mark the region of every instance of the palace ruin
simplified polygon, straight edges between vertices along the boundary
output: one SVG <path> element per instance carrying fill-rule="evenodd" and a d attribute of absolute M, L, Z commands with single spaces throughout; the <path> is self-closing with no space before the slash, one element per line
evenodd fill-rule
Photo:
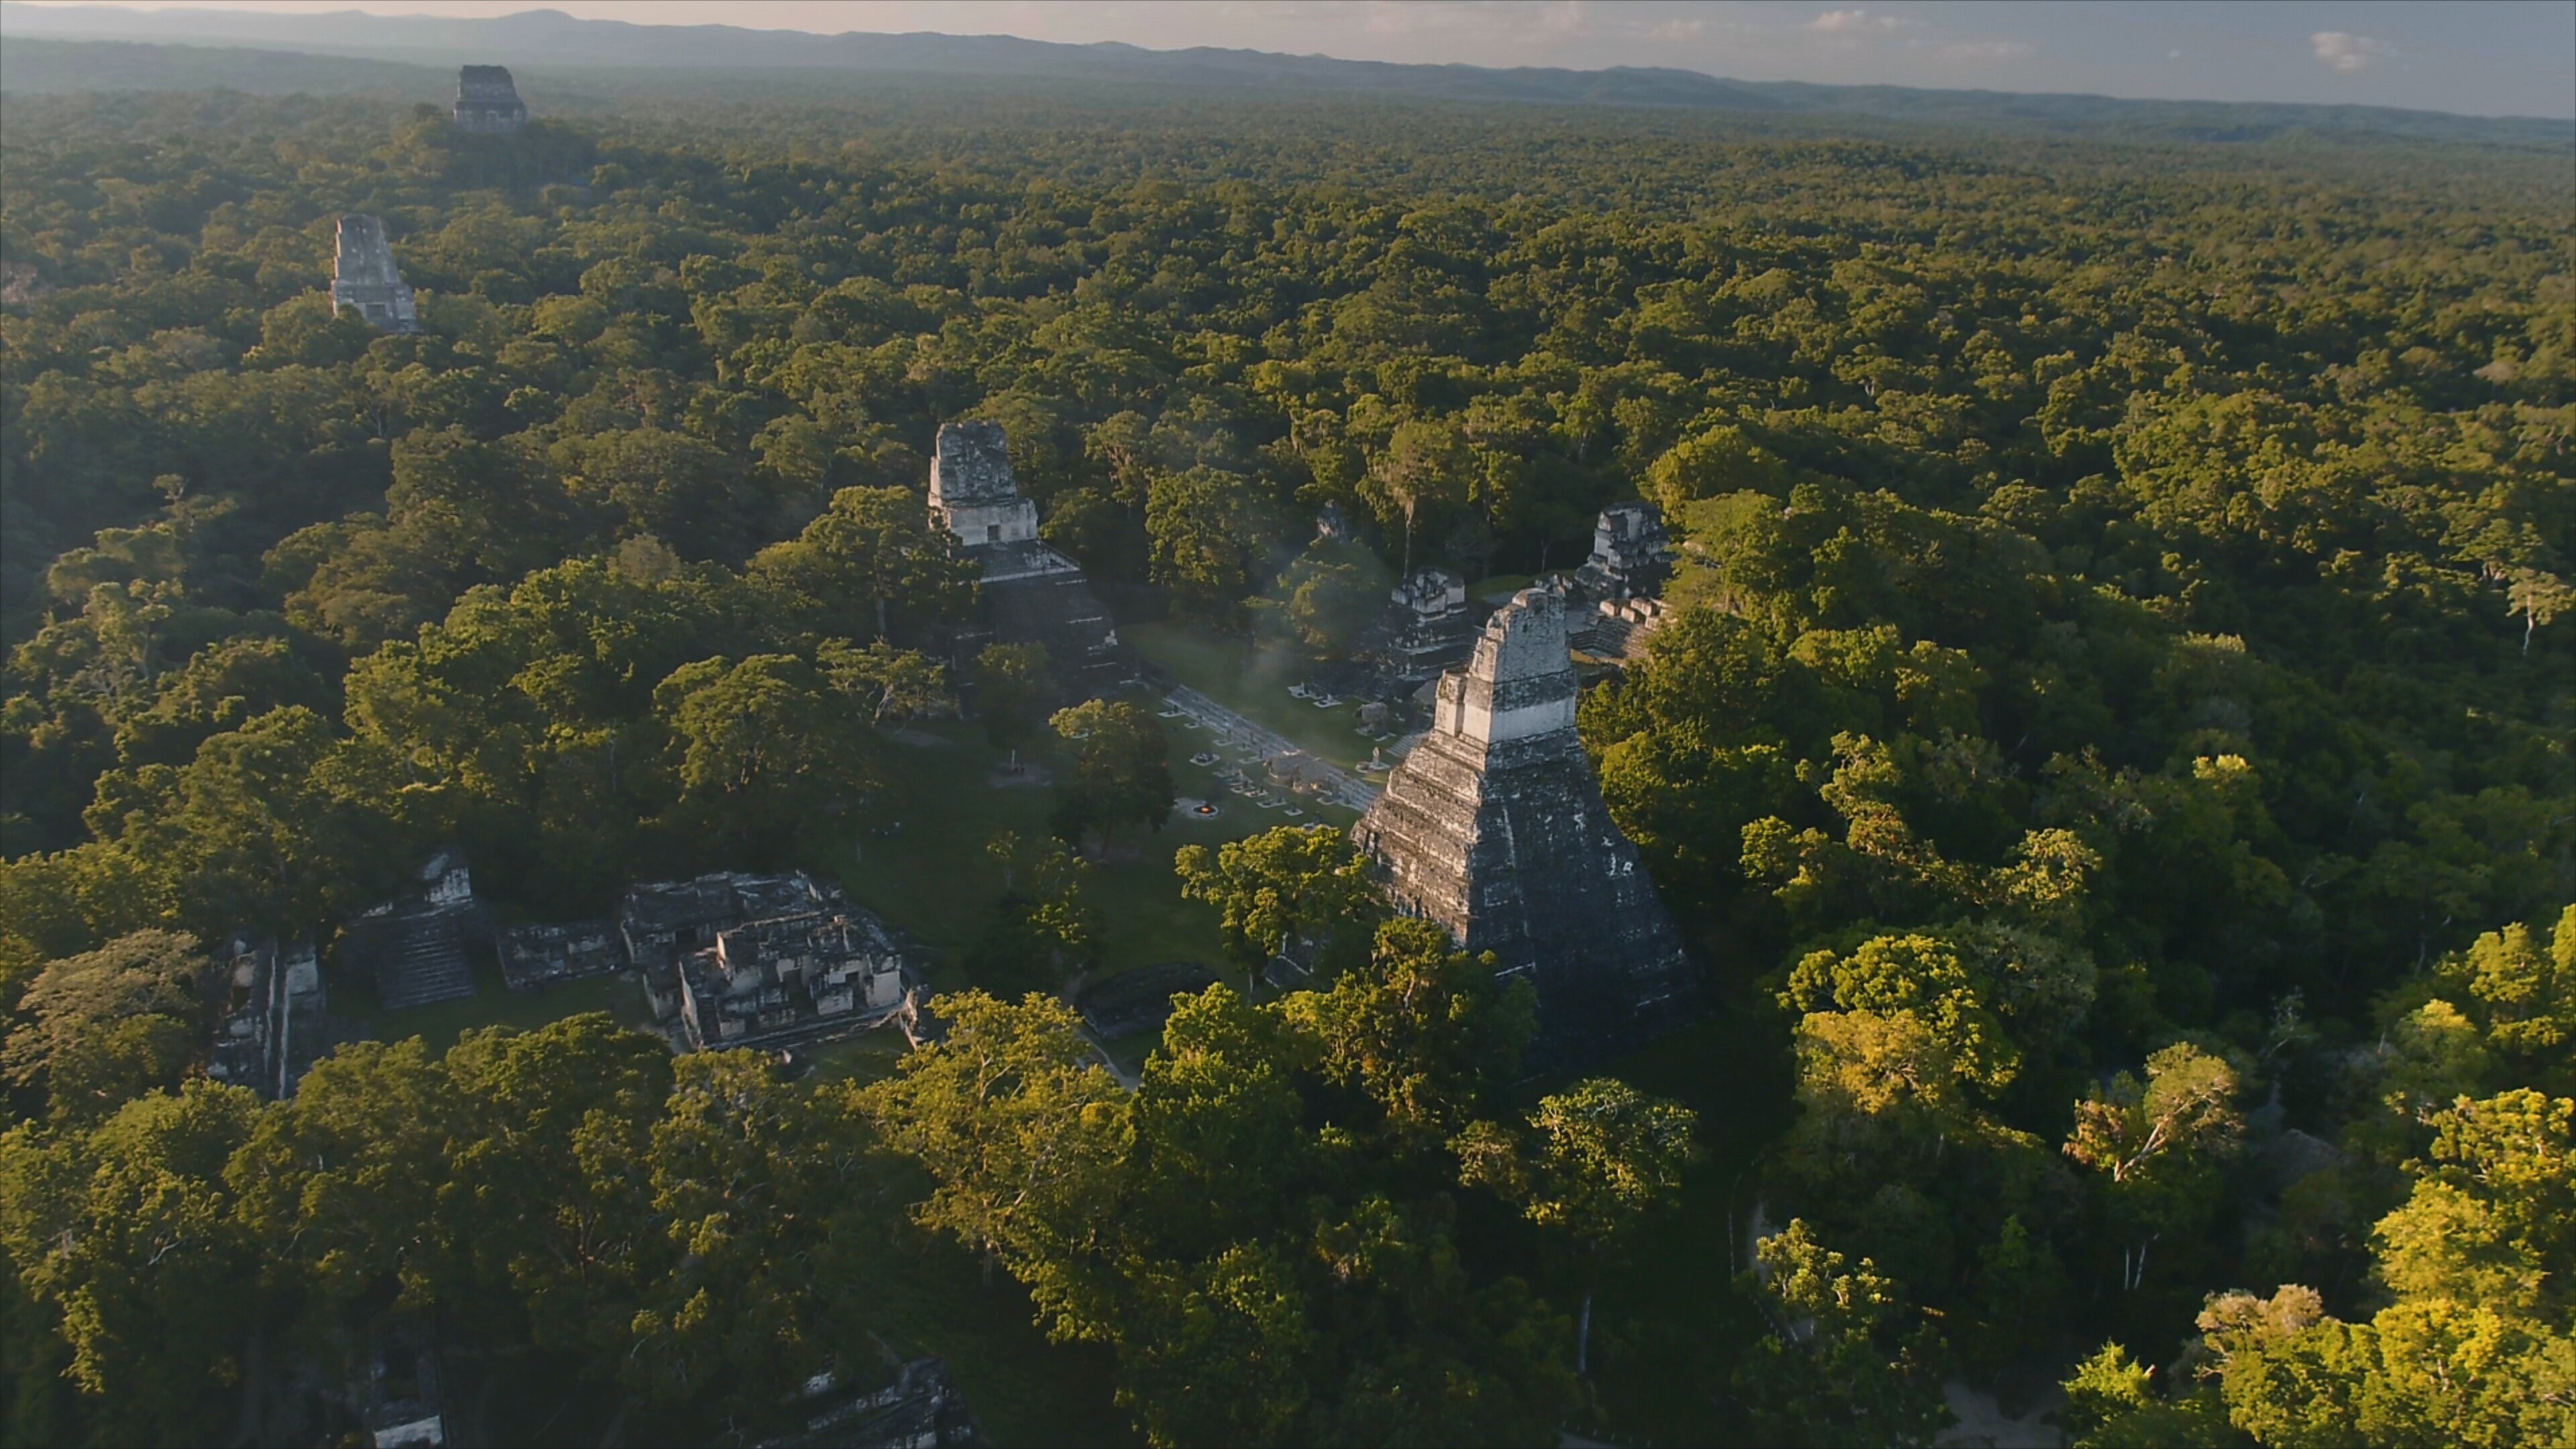
<path fill-rule="evenodd" d="M 1696 1011 L 1698 990 L 1679 935 L 1630 843 L 1611 820 L 1575 730 L 1577 683 L 1568 646 L 1565 600 L 1553 590 L 1523 589 L 1483 627 L 1468 665 L 1439 678 L 1433 726 L 1390 775 L 1383 795 L 1356 826 L 1353 838 L 1379 862 L 1398 909 L 1442 925 L 1466 952 L 1496 954 L 1501 975 L 1530 980 L 1537 991 L 1539 1032 L 1527 1065 L 1543 1074 L 1579 1069 L 1678 1025 Z"/>

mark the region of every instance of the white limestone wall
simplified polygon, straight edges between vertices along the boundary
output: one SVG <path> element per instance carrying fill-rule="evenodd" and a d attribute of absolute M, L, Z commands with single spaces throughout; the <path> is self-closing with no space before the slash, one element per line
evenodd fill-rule
<path fill-rule="evenodd" d="M 934 514 L 961 542 L 969 547 L 1030 541 L 1038 537 L 1036 504 L 1023 498 L 1013 497 L 991 501 L 943 502 L 934 499 Z"/>

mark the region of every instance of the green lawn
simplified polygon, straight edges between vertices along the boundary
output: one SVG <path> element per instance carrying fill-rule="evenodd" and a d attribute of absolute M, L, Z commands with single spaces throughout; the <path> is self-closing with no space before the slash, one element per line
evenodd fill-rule
<path fill-rule="evenodd" d="M 464 999 L 387 1012 L 380 1004 L 372 977 L 334 969 L 328 980 L 330 1014 L 349 1038 L 397 1041 L 419 1036 L 433 1055 L 445 1052 L 467 1028 L 496 1025 L 530 1029 L 579 1013 L 605 1010 L 624 1026 L 648 1028 L 651 1020 L 634 974 L 625 971 L 552 986 L 541 992 L 513 992 L 504 987 L 490 941 L 468 941 L 468 953 L 473 965 L 477 995 Z"/>
<path fill-rule="evenodd" d="M 987 776 L 1002 759 L 972 728 L 952 723 L 928 731 L 942 741 L 937 747 L 894 746 L 889 752 L 886 809 L 876 817 L 894 824 L 894 833 L 862 837 L 824 867 L 844 882 L 855 900 L 933 948 L 932 983 L 942 989 L 970 985 L 960 964 L 964 951 L 980 934 L 1000 894 L 1000 875 L 985 854 L 986 841 L 1003 830 L 1043 836 L 1054 793 L 1050 788 L 994 789 Z M 1213 820 L 1177 819 L 1159 832 L 1126 831 L 1094 872 L 1092 896 L 1105 918 L 1103 974 L 1179 960 L 1219 962 L 1219 917 L 1211 907 L 1181 899 L 1170 861 L 1179 845 L 1230 841 L 1289 820 L 1224 792 L 1213 774 L 1187 762 L 1203 737 L 1190 730 L 1171 731 L 1175 785 L 1181 796 L 1216 800 L 1221 813 Z M 1059 770 L 1064 763 L 1044 744 L 1024 751 L 1024 757 Z M 1347 820 L 1347 812 L 1310 811 L 1305 819 Z"/>
<path fill-rule="evenodd" d="M 1321 757 L 1347 767 L 1368 759 L 1374 742 L 1357 733 L 1357 702 L 1321 710 L 1287 692 L 1303 675 L 1296 653 L 1284 645 L 1258 648 L 1252 641 L 1225 635 L 1192 624 L 1164 621 L 1122 626 L 1122 633 L 1145 658 L 1167 671 L 1184 684 L 1249 717 Z M 1175 743 L 1194 736 L 1188 731 L 1175 731 Z"/>

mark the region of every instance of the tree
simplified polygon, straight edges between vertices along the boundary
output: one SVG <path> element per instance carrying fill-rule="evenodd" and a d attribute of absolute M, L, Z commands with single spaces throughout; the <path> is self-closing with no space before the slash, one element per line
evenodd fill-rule
<path fill-rule="evenodd" d="M 1320 539 L 1289 565 L 1276 582 L 1275 598 L 1256 601 L 1256 607 L 1277 616 L 1310 657 L 1320 661 L 1342 657 L 1359 632 L 1372 621 L 1385 603 L 1389 582 L 1382 563 L 1358 544 Z"/>
<path fill-rule="evenodd" d="M 2063 1385 L 2067 1401 L 2059 1416 L 2062 1426 L 2081 1444 L 2094 1429 L 2144 1409 L 2151 1401 L 2152 1368 L 2132 1362 L 2123 1344 L 2107 1343 L 2093 1356 L 2083 1361 Z"/>
<path fill-rule="evenodd" d="M 815 666 L 790 655 L 755 655 L 736 664 L 718 657 L 677 669 L 655 689 L 657 710 L 671 731 L 679 804 L 710 832 L 772 842 L 818 809 L 846 808 L 874 783 L 879 749 L 874 735 Z"/>
<path fill-rule="evenodd" d="M 1136 823 L 1158 832 L 1171 813 L 1174 797 L 1166 737 L 1159 723 L 1132 703 L 1094 700 L 1057 712 L 1049 722 L 1057 734 L 1075 745 L 1076 757 L 1071 780 L 1062 783 L 1050 826 L 1059 837 L 1075 843 L 1092 830 L 1108 831 Z"/>
<path fill-rule="evenodd" d="M 1464 1128 L 1488 1091 L 1513 1077 L 1534 1030 L 1534 1010 L 1528 988 L 1496 982 L 1492 960 L 1458 953 L 1444 931 L 1429 922 L 1398 919 L 1379 924 L 1371 951 L 1319 989 L 1292 993 L 1275 1005 L 1281 1017 L 1304 1039 L 1320 1074 L 1337 1088 L 1357 1092 L 1376 1109 L 1392 1146 L 1407 1151 L 1425 1148 Z"/>
<path fill-rule="evenodd" d="M 441 1193 L 451 1185 L 450 1143 L 462 1127 L 451 1078 L 417 1037 L 399 1043 L 351 1042 L 315 1063 L 289 1100 L 262 1114 L 225 1169 L 243 1224 L 259 1241 L 281 1246 L 270 1271 L 338 1309 L 386 1291 L 414 1304 L 433 1302 L 456 1287 L 456 1271 L 439 1210 Z"/>
<path fill-rule="evenodd" d="M 1412 544 L 1416 519 L 1423 509 L 1441 507 L 1463 496 L 1467 463 L 1463 442 L 1452 427 L 1439 421 L 1416 419 L 1398 424 L 1390 434 L 1384 450 L 1373 458 L 1363 489 L 1384 515 L 1400 516 L 1403 541 L 1402 575 L 1411 576 Z"/>
<path fill-rule="evenodd" d="M 153 766 L 105 775 L 87 817 L 95 833 L 131 852 L 149 872 L 168 878 L 187 904 L 187 918 L 211 931 L 253 927 L 293 936 L 381 897 L 390 883 L 389 781 L 373 774 L 368 754 L 345 748 L 312 710 L 289 705 L 208 739 L 183 769 Z"/>
<path fill-rule="evenodd" d="M 2480 935 L 2465 952 L 2441 962 L 2439 974 L 2480 1017 L 2486 1042 L 2496 1051 L 2531 1068 L 2539 1084 L 2555 1088 L 2576 1083 L 2576 1073 L 2565 1065 L 2566 1045 L 2576 1039 L 2576 906 L 2569 906 L 2545 934 L 2519 922 Z M 2549 1068 L 2554 1058 L 2558 1064 L 2554 1079 Z"/>
<path fill-rule="evenodd" d="M 1910 1022 L 1909 1035 L 1919 1031 L 1944 1071 L 1989 1094 L 2009 1085 L 2018 1067 L 2019 1054 L 1954 945 L 1930 935 L 1874 936 L 1846 955 L 1830 951 L 1811 952 L 1794 967 L 1780 999 L 1783 1007 L 1810 1013 L 1801 1028 L 1802 1054 L 1820 1051 L 1835 1032 L 1820 1018 L 1828 1009 Z M 1911 1084 L 1915 1092 L 1940 1089 L 1927 1072 Z"/>
<path fill-rule="evenodd" d="M 1069 1003 L 1077 996 L 1083 976 L 1099 962 L 1103 924 L 1101 910 L 1088 899 L 1091 865 L 1051 836 L 1029 841 L 1006 831 L 988 842 L 987 854 L 1003 872 L 1003 892 L 990 924 L 972 952 L 978 964 L 988 972 L 1009 967 L 1015 957 L 1032 956 L 1042 963 L 1044 977 Z"/>
<path fill-rule="evenodd" d="M 954 709 L 947 690 L 946 667 L 917 652 L 898 649 L 880 639 L 860 650 L 840 641 L 826 641 L 817 650 L 817 664 L 835 688 L 865 710 L 868 723 L 878 727 L 941 715 Z"/>
<path fill-rule="evenodd" d="M 2567 609 L 2576 598 L 2576 590 L 2553 574 L 2542 570 L 2525 568 L 2513 571 L 2508 588 L 2508 616 L 2518 614 L 2525 618 L 2526 627 L 2522 642 L 2522 653 L 2527 656 L 2534 633 Z"/>
<path fill-rule="evenodd" d="M 667 1240 L 650 1258 L 664 1269 L 646 1280 L 620 1372 L 632 1391 L 663 1414 L 680 1414 L 709 1432 L 793 1418 L 781 1412 L 811 1374 L 845 1364 L 851 1337 L 865 1334 L 873 1305 L 864 1292 L 874 1243 L 884 1181 L 866 1122 L 841 1089 L 815 1090 L 784 1080 L 762 1053 L 731 1051 L 678 1058 L 670 1094 L 651 1130 L 651 1210 Z"/>
<path fill-rule="evenodd" d="M 555 449 L 567 490 L 579 501 L 612 510 L 620 534 L 647 533 L 681 545 L 700 558 L 741 559 L 769 528 L 755 481 L 736 457 L 695 436 L 648 425 L 568 438 Z"/>
<path fill-rule="evenodd" d="M 1928 1323 L 1907 1335 L 1901 1329 L 1909 1314 L 1899 1285 L 1880 1275 L 1866 1257 L 1847 1271 L 1844 1255 L 1825 1249 L 1802 1220 L 1797 1219 L 1756 1246 L 1757 1271 L 1738 1281 L 1760 1300 L 1773 1328 L 1736 1369 L 1735 1386 L 1764 1442 L 1800 1446 L 1848 1446 L 1853 1449 L 1926 1444 L 1951 1418 L 1940 1392 L 1941 1339 Z"/>
<path fill-rule="evenodd" d="M 1528 1120 L 1533 1137 L 1525 1166 L 1500 1155 L 1492 1131 L 1470 1132 L 1459 1146 L 1466 1181 L 1525 1192 L 1524 1213 L 1535 1224 L 1564 1234 L 1583 1249 L 1587 1262 L 1578 1332 L 1576 1374 L 1587 1375 L 1592 1301 L 1604 1258 L 1628 1243 L 1641 1225 L 1677 1206 L 1684 1168 L 1700 1154 L 1694 1139 L 1696 1115 L 1680 1105 L 1645 1095 L 1615 1078 L 1590 1078 L 1542 1099 Z"/>
<path fill-rule="evenodd" d="M 1202 465 L 1155 477 L 1147 496 L 1145 518 L 1151 580 L 1171 590 L 1182 607 L 1204 617 L 1221 617 L 1234 608 L 1252 586 L 1253 569 L 1260 556 L 1260 525 L 1254 514 L 1249 479 Z"/>
<path fill-rule="evenodd" d="M 1205 846 L 1183 846 L 1174 857 L 1183 897 L 1206 902 L 1220 909 L 1226 950 L 1256 983 L 1272 962 L 1305 944 L 1322 979 L 1330 982 L 1367 949 L 1386 910 L 1369 863 L 1342 829 L 1316 825 L 1277 827 L 1209 851 Z"/>
<path fill-rule="evenodd" d="M 96 951 L 50 963 L 37 976 L 17 1005 L 24 1020 L 0 1044 L 0 1072 L 14 1087 L 42 1089 L 53 1121 L 64 1125 L 95 1123 L 153 1088 L 176 1088 L 180 1074 L 198 1055 L 199 985 L 208 968 L 193 938 L 155 929 L 121 937 Z"/>
<path fill-rule="evenodd" d="M 1013 767 L 1017 768 L 1019 743 L 1035 728 L 1056 692 L 1044 646 L 1031 644 L 988 644 L 977 658 L 975 704 L 994 748 L 1010 748 Z"/>
<path fill-rule="evenodd" d="M 223 1174 L 225 1162 L 249 1133 L 259 1103 L 249 1090 L 200 1080 L 187 1082 L 176 1095 L 155 1091 L 126 1103 L 97 1125 L 42 1135 L 23 1125 L 0 1138 L 0 1242 L 24 1287 L 71 1352 L 63 1373 L 77 1389 L 97 1443 L 208 1443 L 225 1437 L 247 1338 L 261 1316 L 256 1247 L 239 1229 Z"/>
<path fill-rule="evenodd" d="M 2124 1072 L 2077 1104 L 2075 1127 L 2064 1148 L 2067 1155 L 2108 1179 L 2110 1196 L 2125 1231 L 2121 1287 L 2133 1291 L 2143 1278 L 2148 1247 L 2167 1231 L 2190 1222 L 2207 1203 L 2213 1161 L 2235 1147 L 2243 1124 L 2232 1103 L 2239 1086 L 2235 1070 L 2223 1059 L 2188 1043 L 2175 1043 L 2149 1056 L 2144 1086 Z"/>
<path fill-rule="evenodd" d="M 890 638 L 890 608 L 899 604 L 912 627 L 964 616 L 976 593 L 976 568 L 950 532 L 931 523 L 918 496 L 902 487 L 853 487 L 836 491 L 825 511 L 806 525 L 796 540 L 769 545 L 752 558 L 745 572 L 750 584 L 784 614 L 820 635 L 880 641 Z"/>
<path fill-rule="evenodd" d="M 534 1346 L 576 1357 L 595 1377 L 611 1378 L 634 1345 L 632 1323 L 652 1261 L 648 1248 L 656 1227 L 650 1172 L 654 1119 L 671 1091 L 674 1067 L 666 1044 L 656 1036 L 621 1029 L 605 1013 L 591 1011 L 524 1032 L 498 1026 L 467 1031 L 441 1062 L 456 1113 L 434 1219 L 450 1274 L 442 1301 L 457 1318 L 523 1329 Z"/>
<path fill-rule="evenodd" d="M 1106 1212 L 1128 1128 L 1130 1101 L 1081 1033 L 1078 1017 L 1061 1001 L 1035 994 L 1011 1004 L 977 991 L 933 998 L 930 1009 L 950 1023 L 947 1036 L 902 1058 L 897 1075 L 864 1088 L 860 1104 L 888 1145 L 920 1161 L 935 1187 L 914 1213 L 919 1222 L 985 1255 L 987 1271 L 998 1261 L 1040 1293 L 1040 1307 L 1080 1318 L 1084 1300 L 1071 1296 L 1070 1253 L 1103 1237 L 1112 1227 Z"/>

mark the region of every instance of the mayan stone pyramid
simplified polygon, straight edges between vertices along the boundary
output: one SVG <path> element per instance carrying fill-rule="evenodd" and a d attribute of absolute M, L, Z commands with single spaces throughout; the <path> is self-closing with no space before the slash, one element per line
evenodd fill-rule
<path fill-rule="evenodd" d="M 1470 953 L 1494 952 L 1502 974 L 1529 978 L 1539 995 L 1539 1036 L 1525 1065 L 1542 1074 L 1580 1069 L 1687 1020 L 1697 1008 L 1697 988 L 1678 933 L 1630 843 L 1611 820 L 1575 730 L 1576 687 L 1562 598 L 1543 588 L 1523 590 L 1485 625 L 1468 666 L 1440 678 L 1433 726 L 1390 776 L 1384 793 L 1356 828 L 1355 838 L 1382 866 L 1398 909 L 1443 925 Z"/>

